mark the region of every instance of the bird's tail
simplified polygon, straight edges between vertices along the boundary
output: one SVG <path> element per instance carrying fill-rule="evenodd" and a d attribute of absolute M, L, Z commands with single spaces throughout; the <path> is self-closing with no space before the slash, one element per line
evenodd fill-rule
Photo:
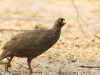
<path fill-rule="evenodd" d="M 5 57 L 5 53 L 4 50 L 0 56 L 0 60 L 4 59 Z"/>
<path fill-rule="evenodd" d="M 6 52 L 6 50 L 3 50 L 2 54 L 0 56 L 0 60 L 4 59 L 4 58 L 8 57 L 11 52 L 11 51 Z"/>
<path fill-rule="evenodd" d="M 0 61 L 4 58 L 0 56 Z"/>
<path fill-rule="evenodd" d="M 0 55 L 0 61 L 3 59 Z"/>

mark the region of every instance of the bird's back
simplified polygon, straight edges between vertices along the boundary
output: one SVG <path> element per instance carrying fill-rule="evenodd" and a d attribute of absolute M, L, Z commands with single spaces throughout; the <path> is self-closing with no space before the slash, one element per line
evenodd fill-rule
<path fill-rule="evenodd" d="M 13 53 L 13 55 L 21 57 L 29 57 L 29 56 L 33 57 L 31 56 L 36 57 L 38 55 L 39 55 L 44 52 L 48 49 L 54 44 L 55 44 L 58 39 L 60 34 L 58 33 L 59 34 L 52 33 L 54 32 L 50 29 L 51 30 L 36 30 L 30 31 L 23 33 L 18 34 L 11 39 L 11 40 L 6 43 L 5 44 L 3 48 L 5 50 L 7 51 L 5 52 L 9 51 L 7 52 L 12 51 Z"/>

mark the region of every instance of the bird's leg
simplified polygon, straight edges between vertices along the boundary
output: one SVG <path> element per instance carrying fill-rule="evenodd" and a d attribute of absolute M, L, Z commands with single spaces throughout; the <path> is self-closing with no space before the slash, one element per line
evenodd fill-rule
<path fill-rule="evenodd" d="M 33 73 L 30 63 L 31 63 L 31 61 L 28 57 L 27 61 L 30 72 L 31 73 Z"/>
<path fill-rule="evenodd" d="M 8 59 L 8 62 L 6 66 L 5 67 L 5 71 L 8 71 L 8 67 L 9 67 L 11 60 L 12 62 L 13 56 L 10 56 L 12 57 Z"/>
<path fill-rule="evenodd" d="M 7 60 L 9 61 L 10 59 L 8 56 Z M 11 64 L 9 64 L 8 67 L 11 67 Z M 7 63 L 6 62 L 6 64 L 7 64 Z"/>

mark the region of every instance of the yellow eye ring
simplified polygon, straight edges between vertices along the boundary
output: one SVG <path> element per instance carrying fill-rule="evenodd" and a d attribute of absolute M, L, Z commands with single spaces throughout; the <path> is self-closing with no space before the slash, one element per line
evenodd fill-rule
<path fill-rule="evenodd" d="M 58 21 L 61 22 L 61 20 Z"/>

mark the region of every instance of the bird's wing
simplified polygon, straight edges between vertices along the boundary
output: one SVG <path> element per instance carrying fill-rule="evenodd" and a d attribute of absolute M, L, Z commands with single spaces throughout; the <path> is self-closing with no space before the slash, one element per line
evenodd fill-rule
<path fill-rule="evenodd" d="M 37 41 L 41 36 L 41 34 L 44 34 L 42 33 L 46 31 L 40 30 L 34 30 L 36 31 L 31 31 L 24 33 L 22 33 L 18 34 L 11 38 L 11 40 L 10 40 L 4 44 L 3 50 L 4 49 L 16 52 L 24 52 L 25 50 L 25 52 L 29 51 L 30 46 L 35 46 L 36 46 L 37 42 Z M 43 32 L 41 32 L 41 31 L 42 31 Z M 35 47 L 33 47 L 33 48 L 34 48 Z"/>

